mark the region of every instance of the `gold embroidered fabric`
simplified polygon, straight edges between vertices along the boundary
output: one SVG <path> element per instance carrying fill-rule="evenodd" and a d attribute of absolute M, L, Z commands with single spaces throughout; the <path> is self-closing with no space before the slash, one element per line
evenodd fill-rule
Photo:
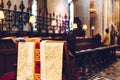
<path fill-rule="evenodd" d="M 41 46 L 40 54 L 41 52 L 40 56 L 41 56 L 40 60 L 41 58 L 41 80 L 62 80 L 62 67 L 63 53 L 63 46 L 64 42 L 58 42 L 60 41 L 52 42 L 43 41 L 43 43 L 42 41 L 40 46 Z"/>
<path fill-rule="evenodd" d="M 36 44 L 36 40 L 35 41 L 35 43 L 33 39 L 31 40 L 33 41 L 25 42 L 19 42 L 18 47 L 18 55 L 17 72 L 17 80 L 62 80 L 62 68 L 63 52 L 63 47 L 64 41 L 48 41 L 46 40 Z M 38 45 L 39 43 L 40 45 L 40 50 L 38 46 L 36 49 L 36 45 Z M 38 41 L 40 40 L 37 40 Z"/>
<path fill-rule="evenodd" d="M 34 55 L 35 43 L 33 42 L 19 42 L 18 47 L 18 56 L 17 71 L 17 80 L 34 80 L 34 73 L 33 75 L 34 71 Z"/>

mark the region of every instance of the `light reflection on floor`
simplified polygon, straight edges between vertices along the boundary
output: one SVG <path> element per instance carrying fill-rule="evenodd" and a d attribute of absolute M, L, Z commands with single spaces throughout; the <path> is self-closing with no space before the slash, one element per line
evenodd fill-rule
<path fill-rule="evenodd" d="M 114 63 L 106 68 L 102 71 L 95 75 L 93 79 L 89 79 L 92 80 L 120 80 L 120 57 L 119 59 L 118 57 L 117 62 Z"/>

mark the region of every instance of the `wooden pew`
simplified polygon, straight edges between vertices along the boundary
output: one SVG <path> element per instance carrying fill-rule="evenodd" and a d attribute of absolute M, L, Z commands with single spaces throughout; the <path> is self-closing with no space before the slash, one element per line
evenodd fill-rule
<path fill-rule="evenodd" d="M 98 68 L 96 67 L 100 68 L 105 66 L 100 66 L 104 64 L 105 65 L 108 61 L 108 60 L 112 58 L 113 61 L 110 61 L 112 62 L 108 64 L 112 64 L 115 60 L 116 61 L 115 51 L 119 46 L 120 45 L 116 45 L 105 47 L 99 47 L 99 44 L 95 42 L 94 41 L 93 37 L 92 39 L 77 39 L 75 45 L 75 54 L 73 54 L 71 55 L 69 51 L 70 51 L 70 47 L 69 49 L 70 44 L 66 39 L 66 41 L 64 45 L 64 57 L 63 62 L 64 62 L 63 66 L 63 70 L 65 70 L 65 74 L 64 72 L 63 74 L 66 80 L 73 80 L 71 79 L 77 80 L 78 77 L 81 76 L 81 72 L 85 73 L 84 75 L 90 71 L 91 73 L 93 70 L 93 68 Z M 4 61 L 4 63 L 4 64 L 2 67 L 0 64 L 0 73 L 2 74 L 13 70 L 13 64 L 17 64 L 17 51 L 16 44 L 12 41 L 12 48 L 8 45 L 6 50 L 5 51 L 2 49 L 1 48 L 5 47 L 3 46 L 4 47 L 0 47 L 0 62 L 2 65 Z M 4 66 L 6 65 L 5 63 L 10 61 L 8 60 L 11 59 L 12 61 L 12 63 L 10 63 L 10 70 L 4 70 L 8 67 L 9 66 L 5 67 Z M 1 40 L 0 41 L 1 43 L 0 44 L 1 46 L 4 45 L 5 41 Z M 4 55 L 4 56 L 7 61 L 6 61 L 3 60 L 3 53 L 5 53 L 9 56 Z M 106 55 L 105 57 L 104 52 L 107 56 L 108 55 L 106 60 Z M 106 54 L 106 51 L 107 51 L 108 54 Z M 11 41 L 11 40 L 9 41 L 10 43 Z M 10 48 L 10 49 L 8 48 L 9 46 Z M 3 70 L 3 67 L 5 68 Z M 13 57 L 14 55 L 14 59 Z M 7 45 L 7 42 L 6 43 Z"/>
<path fill-rule="evenodd" d="M 111 46 L 106 46 L 94 48 L 92 49 L 80 50 L 75 52 L 75 70 L 77 75 L 76 76 L 77 79 L 76 80 L 81 76 L 92 75 L 97 73 L 110 65 L 116 61 L 116 56 L 115 52 L 116 54 L 116 49 L 119 48 L 120 48 L 120 45 L 109 45 Z"/>
<path fill-rule="evenodd" d="M 5 73 L 10 72 L 14 70 L 13 68 L 13 64 L 16 64 L 17 62 L 17 50 L 16 45 L 13 41 L 12 39 L 0 39 L 0 73 L 1 75 Z"/>

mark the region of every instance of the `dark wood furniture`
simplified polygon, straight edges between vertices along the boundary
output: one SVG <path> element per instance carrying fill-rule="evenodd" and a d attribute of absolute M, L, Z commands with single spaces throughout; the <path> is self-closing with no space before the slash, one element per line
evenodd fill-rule
<path fill-rule="evenodd" d="M 68 37 L 62 36 L 65 38 L 60 37 L 56 36 L 58 37 L 54 37 L 54 39 L 61 40 L 66 40 L 65 44 L 64 45 L 64 49 L 63 66 L 63 78 L 66 80 L 76 80 L 82 76 L 86 76 L 89 73 L 95 73 L 99 72 L 96 70 L 100 70 L 99 71 L 103 69 L 109 65 L 116 61 L 116 57 L 115 52 L 116 54 L 116 49 L 120 47 L 120 45 L 102 46 L 101 46 L 100 42 L 95 42 L 97 41 L 93 38 L 85 38 L 79 39 L 71 38 L 71 36 L 66 36 Z M 17 64 L 17 48 L 16 44 L 11 40 L 13 39 L 0 39 L 0 72 L 1 76 L 3 74 L 14 70 L 13 68 L 15 67 L 16 69 L 16 65 L 13 64 Z"/>
<path fill-rule="evenodd" d="M 85 76 L 90 76 L 88 77 L 89 79 L 91 75 L 92 76 L 99 72 L 100 71 L 104 69 L 115 62 L 117 60 L 116 55 L 116 49 L 119 48 L 120 48 L 120 45 L 109 45 L 111 46 L 106 46 L 98 47 L 91 49 L 90 48 L 88 49 L 75 51 L 75 61 L 74 65 L 75 63 L 75 68 L 76 80 L 78 80 L 78 77 L 80 80 L 80 76 L 82 78 Z"/>
<path fill-rule="evenodd" d="M 0 75 L 2 75 L 2 74 L 10 72 L 14 70 L 14 64 L 17 64 L 17 49 L 16 45 L 13 41 L 12 39 L 0 39 Z"/>

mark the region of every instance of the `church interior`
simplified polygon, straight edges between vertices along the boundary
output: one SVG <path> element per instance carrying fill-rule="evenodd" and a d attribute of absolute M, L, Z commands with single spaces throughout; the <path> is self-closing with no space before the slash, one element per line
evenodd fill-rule
<path fill-rule="evenodd" d="M 0 0 L 0 80 L 120 80 L 120 0 Z"/>

